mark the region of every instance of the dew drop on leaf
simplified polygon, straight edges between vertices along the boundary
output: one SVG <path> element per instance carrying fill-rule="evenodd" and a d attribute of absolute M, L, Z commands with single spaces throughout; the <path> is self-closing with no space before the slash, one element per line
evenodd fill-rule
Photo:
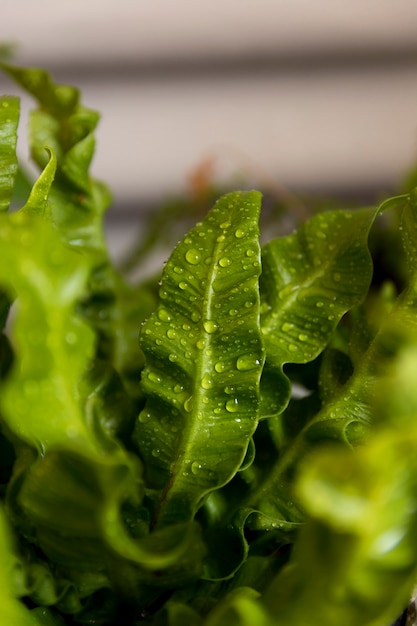
<path fill-rule="evenodd" d="M 155 384 L 161 383 L 161 379 L 158 375 L 153 372 L 150 372 L 148 375 L 148 379 L 152 382 L 157 383 Z"/>
<path fill-rule="evenodd" d="M 149 412 L 141 412 L 138 419 L 139 419 L 139 422 L 144 423 L 146 423 L 150 421 L 151 420 L 151 416 Z"/>
<path fill-rule="evenodd" d="M 239 371 L 249 371 L 255 369 L 260 366 L 261 362 L 257 357 L 251 354 L 247 354 L 241 356 L 237 359 L 236 366 Z"/>
<path fill-rule="evenodd" d="M 191 471 L 195 476 L 202 468 L 202 466 L 200 462 L 194 461 L 191 465 Z"/>
<path fill-rule="evenodd" d="M 204 330 L 209 334 L 215 333 L 218 328 L 218 325 L 212 320 L 205 320 L 203 323 Z"/>
<path fill-rule="evenodd" d="M 226 257 L 222 257 L 219 261 L 219 265 L 223 268 L 230 266 L 232 262 L 230 258 Z"/>
<path fill-rule="evenodd" d="M 238 403 L 238 399 L 236 398 L 234 398 L 227 401 L 225 406 L 227 411 L 230 412 L 237 412 L 239 409 Z"/>
<path fill-rule="evenodd" d="M 201 257 L 199 252 L 196 249 L 192 248 L 185 253 L 185 258 L 188 263 L 192 265 L 197 265 L 199 262 Z"/>
<path fill-rule="evenodd" d="M 211 388 L 213 384 L 213 382 L 209 375 L 207 374 L 205 374 L 202 379 L 201 384 L 202 387 L 207 390 Z"/>
<path fill-rule="evenodd" d="M 241 229 L 237 229 L 234 234 L 236 238 L 240 239 L 244 237 L 245 237 L 245 231 L 244 231 Z"/>
<path fill-rule="evenodd" d="M 158 311 L 158 316 L 159 320 L 169 322 L 171 319 L 171 317 L 168 311 L 164 308 L 160 308 Z"/>
<path fill-rule="evenodd" d="M 192 411 L 193 407 L 193 398 L 191 395 L 184 403 L 184 410 L 189 413 Z"/>

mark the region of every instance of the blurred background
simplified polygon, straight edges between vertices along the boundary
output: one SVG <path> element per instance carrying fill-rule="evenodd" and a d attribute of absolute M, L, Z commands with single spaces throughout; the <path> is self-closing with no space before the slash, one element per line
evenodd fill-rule
<path fill-rule="evenodd" d="M 203 3 L 190 0 L 74 0 L 70 2 L 49 0 L 2 0 L 0 42 L 14 44 L 13 63 L 45 66 L 58 82 L 75 84 L 82 90 L 84 104 L 101 112 L 97 150 L 92 172 L 111 186 L 115 202 L 107 220 L 112 249 L 118 254 L 141 221 L 164 200 L 186 195 L 201 176 L 215 180 L 218 186 L 249 185 L 279 193 L 327 196 L 366 203 L 397 189 L 417 153 L 417 4 L 416 0 L 365 0 L 349 2 L 330 0 L 211 0 Z M 0 91 L 20 93 L 5 77 L 0 77 Z M 19 152 L 26 159 L 27 149 L 22 128 Z M 31 103 L 24 98 L 22 124 Z"/>

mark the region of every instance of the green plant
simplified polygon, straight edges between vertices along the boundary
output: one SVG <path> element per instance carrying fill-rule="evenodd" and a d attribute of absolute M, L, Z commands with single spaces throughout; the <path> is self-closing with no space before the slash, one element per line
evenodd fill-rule
<path fill-rule="evenodd" d="M 2 505 L 0 512 L 0 614 L 4 625 L 59 626 L 66 624 L 151 624 L 157 626 L 304 626 L 387 626 L 407 603 L 417 576 L 417 456 L 417 393 L 414 379 L 417 363 L 417 195 L 415 189 L 370 209 L 328 211 L 315 215 L 292 234 L 260 246 L 258 221 L 262 198 L 257 191 L 225 194 L 176 247 L 163 271 L 159 287 L 150 280 L 134 286 L 111 263 L 103 234 L 103 213 L 111 201 L 107 189 L 89 176 L 97 114 L 81 106 L 77 89 L 54 84 L 45 71 L 2 66 L 40 104 L 30 117 L 31 156 L 42 172 L 20 210 L 7 212 L 15 194 L 19 169 L 15 151 L 20 102 L 14 96 L 0 99 L 1 392 L 0 470 Z M 387 267 L 378 262 L 380 248 L 396 251 Z"/>

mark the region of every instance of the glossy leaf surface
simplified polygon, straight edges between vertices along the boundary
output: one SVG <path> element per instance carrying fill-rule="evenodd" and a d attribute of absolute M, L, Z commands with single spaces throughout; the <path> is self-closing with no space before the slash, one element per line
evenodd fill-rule
<path fill-rule="evenodd" d="M 344 313 L 360 302 L 366 294 L 372 276 L 372 265 L 367 243 L 368 233 L 375 216 L 375 209 L 352 212 L 336 211 L 317 215 L 304 224 L 295 234 L 272 241 L 264 247 L 262 256 L 263 270 L 261 281 L 261 292 L 263 300 L 261 326 L 267 352 L 267 361 L 264 376 L 264 410 L 267 415 L 279 413 L 288 402 L 290 394 L 288 378 L 281 372 L 284 363 L 306 363 L 317 357 L 329 341 L 336 326 Z"/>
<path fill-rule="evenodd" d="M 192 518 L 207 493 L 227 482 L 239 469 L 256 426 L 258 414 L 259 379 L 264 357 L 259 328 L 259 304 L 258 279 L 261 269 L 257 222 L 260 208 L 260 194 L 251 192 L 227 195 L 216 204 L 203 223 L 197 225 L 175 249 L 163 272 L 160 291 L 161 303 L 157 311 L 144 325 L 141 332 L 141 345 L 147 361 L 142 380 L 143 389 L 148 398 L 147 405 L 139 417 L 136 436 L 141 454 L 145 462 L 150 486 L 159 492 L 156 514 L 159 523 L 180 519 Z"/>

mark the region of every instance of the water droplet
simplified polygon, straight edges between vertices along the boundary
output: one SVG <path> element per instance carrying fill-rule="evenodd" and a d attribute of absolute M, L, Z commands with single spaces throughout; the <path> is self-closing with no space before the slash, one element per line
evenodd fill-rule
<path fill-rule="evenodd" d="M 172 353 L 168 355 L 170 356 L 168 357 L 170 362 L 176 362 L 178 360 L 178 356 L 175 354 Z"/>
<path fill-rule="evenodd" d="M 189 284 L 184 281 L 180 281 L 178 286 L 179 286 L 180 289 L 183 290 L 187 289 L 188 285 Z"/>
<path fill-rule="evenodd" d="M 146 423 L 150 421 L 151 419 L 151 414 L 148 412 L 142 411 L 144 412 L 141 412 L 138 419 L 139 419 L 139 422 L 144 423 Z"/>
<path fill-rule="evenodd" d="M 220 373 L 226 370 L 227 369 L 225 363 L 221 361 L 220 361 L 215 364 L 214 368 L 216 372 Z"/>
<path fill-rule="evenodd" d="M 234 398 L 227 401 L 225 406 L 227 411 L 230 412 L 237 412 L 239 409 L 238 403 L 238 399 L 236 398 Z"/>
<path fill-rule="evenodd" d="M 152 382 L 157 383 L 161 383 L 161 379 L 158 375 L 153 372 L 149 372 L 148 375 L 148 379 Z"/>
<path fill-rule="evenodd" d="M 293 324 L 287 322 L 282 325 L 281 330 L 286 333 L 293 329 Z"/>
<path fill-rule="evenodd" d="M 203 350 L 205 346 L 205 341 L 204 339 L 200 339 L 196 342 L 196 346 L 199 350 Z"/>
<path fill-rule="evenodd" d="M 177 383 L 173 388 L 174 393 L 180 393 L 182 392 L 184 388 L 181 384 Z"/>
<path fill-rule="evenodd" d="M 212 320 L 205 320 L 203 323 L 204 330 L 209 334 L 213 334 L 218 329 L 218 325 Z"/>
<path fill-rule="evenodd" d="M 226 229 L 230 226 L 230 222 L 224 222 L 220 224 L 220 228 L 225 229 Z"/>
<path fill-rule="evenodd" d="M 191 472 L 196 475 L 202 468 L 202 464 L 196 461 L 194 461 L 191 465 Z"/>
<path fill-rule="evenodd" d="M 199 252 L 196 249 L 192 248 L 186 252 L 185 257 L 186 261 L 190 264 L 193 265 L 197 265 L 199 262 L 201 257 Z"/>
<path fill-rule="evenodd" d="M 201 384 L 202 387 L 207 390 L 211 388 L 213 386 L 213 382 L 209 375 L 207 374 L 205 374 L 202 379 Z"/>
<path fill-rule="evenodd" d="M 183 406 L 184 406 L 184 410 L 189 413 L 192 411 L 193 407 L 193 398 L 191 395 L 190 397 L 186 399 Z"/>
<path fill-rule="evenodd" d="M 232 262 L 228 257 L 223 257 L 218 261 L 219 265 L 223 268 L 230 266 Z"/>
<path fill-rule="evenodd" d="M 298 339 L 303 342 L 306 341 L 307 341 L 308 337 L 306 334 L 301 333 L 298 335 Z"/>
<path fill-rule="evenodd" d="M 295 344 L 289 344 L 289 351 L 292 352 L 296 352 L 298 350 L 298 346 Z"/>
<path fill-rule="evenodd" d="M 228 314 L 232 317 L 236 316 L 238 314 L 238 310 L 236 309 L 230 309 L 228 312 Z"/>
<path fill-rule="evenodd" d="M 183 330 L 185 331 L 189 331 L 191 330 L 191 326 L 188 324 L 184 323 L 182 326 Z"/>
<path fill-rule="evenodd" d="M 225 236 L 223 235 L 219 235 L 221 236 L 218 236 L 216 241 L 219 243 L 223 242 L 224 240 L 225 242 Z"/>
<path fill-rule="evenodd" d="M 317 303 L 316 301 L 316 307 L 321 308 L 325 305 L 324 304 L 322 301 L 318 301 Z"/>
<path fill-rule="evenodd" d="M 179 267 L 180 266 L 175 266 L 174 268 L 174 272 L 178 274 L 184 273 L 183 272 L 183 268 Z"/>
<path fill-rule="evenodd" d="M 241 356 L 237 359 L 236 366 L 239 371 L 249 371 L 255 369 L 260 366 L 261 362 L 259 358 L 254 355 L 250 354 L 246 354 Z"/>
<path fill-rule="evenodd" d="M 171 328 L 169 328 L 166 333 L 167 337 L 171 340 L 176 338 L 177 334 L 175 330 Z"/>
<path fill-rule="evenodd" d="M 241 229 L 237 229 L 234 233 L 236 238 L 240 239 L 244 237 L 245 237 L 246 232 Z"/>
<path fill-rule="evenodd" d="M 191 315 L 191 320 L 196 323 L 197 322 L 201 319 L 201 318 L 200 314 L 196 311 L 194 311 Z"/>
<path fill-rule="evenodd" d="M 153 457 L 155 457 L 159 456 L 160 452 L 160 450 L 158 449 L 153 449 L 151 453 Z"/>

